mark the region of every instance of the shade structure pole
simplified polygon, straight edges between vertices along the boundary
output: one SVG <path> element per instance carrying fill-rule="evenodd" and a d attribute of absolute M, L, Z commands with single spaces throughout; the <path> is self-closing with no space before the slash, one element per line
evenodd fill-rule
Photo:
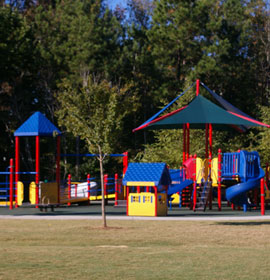
<path fill-rule="evenodd" d="M 185 162 L 186 156 L 186 124 L 183 124 L 183 163 Z"/>
<path fill-rule="evenodd" d="M 39 202 L 39 180 L 40 164 L 40 137 L 38 136 L 37 135 L 35 139 L 36 141 L 36 174 L 35 178 L 36 188 L 36 204 L 40 203 Z M 38 205 L 36 205 L 36 208 L 38 208 Z"/>
<path fill-rule="evenodd" d="M 187 133 L 186 137 L 187 135 L 186 146 L 186 159 L 190 158 L 189 157 L 190 143 L 190 125 L 188 122 L 186 125 L 186 131 L 187 129 L 186 135 Z"/>
<path fill-rule="evenodd" d="M 209 124 L 205 124 L 205 159 L 208 159 L 209 155 L 208 156 L 208 152 L 209 140 L 208 142 L 209 136 Z"/>
<path fill-rule="evenodd" d="M 200 81 L 198 78 L 196 81 L 196 96 L 200 95 L 199 94 L 199 91 Z"/>
<path fill-rule="evenodd" d="M 212 135 L 212 124 L 209 124 L 209 166 L 211 169 L 212 155 L 212 146 L 213 142 Z"/>
<path fill-rule="evenodd" d="M 222 153 L 220 148 L 218 151 L 218 211 L 221 211 L 221 184 L 222 168 L 221 163 L 222 157 Z"/>
<path fill-rule="evenodd" d="M 123 176 L 124 176 L 126 171 L 128 167 L 128 152 L 124 152 L 123 155 Z"/>
<path fill-rule="evenodd" d="M 19 158 L 20 148 L 19 138 L 17 135 L 15 138 L 15 187 L 16 185 L 15 194 L 15 208 L 19 207 L 18 206 L 17 193 L 19 177 L 20 160 Z"/>
<path fill-rule="evenodd" d="M 206 182 L 207 179 L 208 171 L 209 161 L 208 163 L 209 156 L 208 152 L 209 140 L 209 124 L 205 124 L 205 158 L 206 162 L 205 165 L 204 169 L 205 167 L 205 171 L 204 178 Z"/>
<path fill-rule="evenodd" d="M 60 203 L 60 161 L 61 145 L 61 139 L 59 135 L 57 137 L 57 148 L 56 165 L 56 180 L 58 188 L 58 203 Z"/>
<path fill-rule="evenodd" d="M 209 149 L 208 164 L 209 164 L 208 169 L 208 175 L 210 172 L 209 180 L 213 181 L 212 180 L 212 171 L 211 167 L 212 159 L 212 126 L 211 122 L 208 126 L 209 130 Z M 212 210 L 212 187 L 211 185 L 209 200 L 209 209 Z"/>

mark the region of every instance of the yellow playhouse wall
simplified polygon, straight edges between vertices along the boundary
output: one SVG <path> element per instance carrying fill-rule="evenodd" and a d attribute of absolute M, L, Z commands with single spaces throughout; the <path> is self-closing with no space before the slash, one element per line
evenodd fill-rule
<path fill-rule="evenodd" d="M 128 199 L 128 215 L 131 216 L 155 216 L 156 201 L 155 194 L 151 193 L 141 192 L 143 193 L 130 193 Z M 167 201 L 166 194 L 158 194 L 157 207 L 157 215 L 159 216 L 163 216 L 167 215 Z"/>

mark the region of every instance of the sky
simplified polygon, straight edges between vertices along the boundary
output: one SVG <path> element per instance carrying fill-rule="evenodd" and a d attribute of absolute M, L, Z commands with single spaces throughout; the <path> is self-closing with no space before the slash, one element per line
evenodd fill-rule
<path fill-rule="evenodd" d="M 106 0 L 106 3 L 107 1 L 109 7 L 112 9 L 114 9 L 117 4 L 121 5 L 121 6 L 125 7 L 125 6 L 127 2 L 127 0 Z"/>

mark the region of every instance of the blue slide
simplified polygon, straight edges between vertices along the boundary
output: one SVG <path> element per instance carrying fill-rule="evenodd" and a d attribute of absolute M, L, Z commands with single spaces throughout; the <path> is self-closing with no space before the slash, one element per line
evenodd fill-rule
<path fill-rule="evenodd" d="M 167 194 L 169 195 L 167 196 L 170 196 L 176 193 L 180 192 L 185 188 L 193 183 L 193 181 L 189 179 L 188 179 L 186 180 L 185 180 L 177 184 L 173 184 L 169 186 Z"/>
<path fill-rule="evenodd" d="M 176 169 L 171 169 L 169 170 L 172 181 L 171 185 L 169 185 L 168 191 L 167 193 L 169 197 L 176 193 L 180 192 L 185 188 L 193 183 L 193 181 L 189 179 L 184 179 L 184 170 Z"/>
<path fill-rule="evenodd" d="M 255 178 L 249 179 L 245 182 L 240 183 L 232 186 L 227 189 L 226 192 L 226 196 L 227 200 L 239 206 L 248 205 L 248 203 L 246 193 L 251 190 L 255 188 L 260 186 L 260 179 L 264 177 L 265 173 L 263 169 L 259 167 L 259 175 Z"/>

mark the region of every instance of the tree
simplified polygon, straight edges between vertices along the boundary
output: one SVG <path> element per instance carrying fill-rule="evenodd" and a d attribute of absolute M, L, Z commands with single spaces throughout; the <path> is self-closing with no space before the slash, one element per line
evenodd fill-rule
<path fill-rule="evenodd" d="M 36 72 L 37 74 L 36 52 L 33 34 L 31 27 L 22 15 L 18 11 L 7 6 L 0 7 L 0 95 L 0 127 L 2 132 L 1 140 L 5 141 L 1 144 L 0 153 L 2 159 L 10 157 L 13 140 L 13 132 L 33 111 L 37 110 L 38 106 L 39 95 L 36 89 L 37 81 Z M 28 149 L 20 151 L 27 155 L 23 162 L 31 171 L 31 156 Z"/>
<path fill-rule="evenodd" d="M 119 133 L 122 127 L 122 121 L 125 114 L 121 107 L 123 97 L 124 93 L 124 89 L 119 91 L 116 87 L 111 86 L 111 83 L 105 80 L 98 81 L 92 78 L 87 80 L 87 85 L 80 90 L 73 89 L 69 82 L 64 83 L 62 90 L 57 95 L 57 99 L 60 105 L 60 107 L 57 113 L 60 125 L 64 126 L 70 132 L 75 136 L 80 136 L 80 138 L 86 141 L 89 151 L 89 152 L 98 154 L 97 158 L 98 158 L 100 165 L 100 174 L 102 194 L 102 212 L 103 226 L 106 227 L 105 203 L 104 196 L 103 167 L 103 161 L 107 154 L 111 153 L 116 146 L 119 139 Z"/>

